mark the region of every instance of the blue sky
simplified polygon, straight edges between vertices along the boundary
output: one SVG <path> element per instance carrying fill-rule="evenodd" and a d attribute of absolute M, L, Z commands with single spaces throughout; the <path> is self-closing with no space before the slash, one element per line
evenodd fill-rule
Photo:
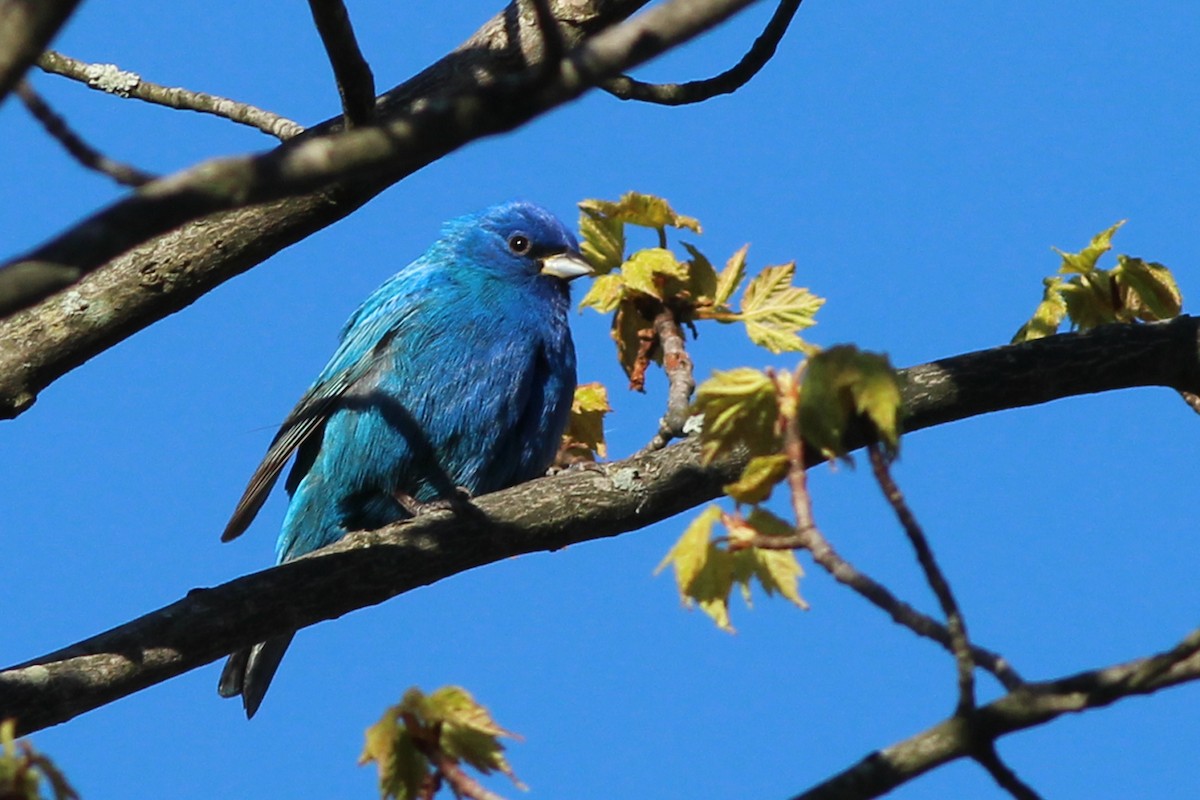
<path fill-rule="evenodd" d="M 636 189 L 661 195 L 706 226 L 696 243 L 717 261 L 748 241 L 752 268 L 796 259 L 798 280 L 829 300 L 809 338 L 822 345 L 852 340 L 906 365 L 1006 342 L 1033 309 L 1058 247 L 1075 249 L 1120 218 L 1116 249 L 1172 266 L 1188 301 L 1198 290 L 1200 6 L 1190 2 L 834 3 L 808 0 L 774 61 L 740 93 L 691 108 L 662 109 L 594 94 L 508 135 L 475 143 L 413 176 L 343 222 L 303 242 L 59 380 L 24 417 L 0 425 L 2 662 L 28 659 L 269 563 L 284 500 L 273 496 L 246 537 L 224 546 L 217 537 L 278 422 L 331 354 L 340 325 L 365 295 L 432 241 L 442 220 L 506 198 L 526 197 L 573 220 L 576 201 Z M 300 633 L 256 719 L 216 696 L 214 664 L 34 736 L 87 797 L 372 797 L 374 771 L 354 766 L 365 728 L 410 685 L 464 684 L 526 740 L 511 747 L 511 763 L 536 797 L 785 797 L 950 713 L 954 700 L 953 662 L 811 568 L 801 587 L 811 611 L 766 601 L 734 610 L 735 637 L 679 607 L 671 577 L 650 575 L 689 517 L 685 515 L 632 535 L 489 566 Z M 925 525 L 978 641 L 1007 655 L 1026 676 L 1044 679 L 1165 649 L 1196 624 L 1194 479 L 1200 420 L 1167 390 L 1135 390 L 960 422 L 908 437 L 896 476 Z M 251 101 L 308 124 L 337 113 L 336 91 L 304 5 L 91 0 L 55 44 L 84 61 L 113 61 L 152 80 Z M 1004 739 L 999 750 L 1034 787 L 1054 798 L 1197 795 L 1200 688 L 1193 685 Z M 148 170 L 172 171 L 205 157 L 268 148 L 268 138 L 215 119 L 117 100 L 46 75 L 34 82 L 93 143 Z M 6 254 L 22 252 L 120 193 L 74 165 L 10 101 L 0 108 L 0 241 Z M 937 609 L 867 470 L 820 469 L 811 478 L 818 523 L 844 555 L 925 610 Z M 405 4 L 360 1 L 349 5 L 380 88 L 396 84 L 454 46 L 499 8 L 495 3 Z M 651 437 L 662 404 L 660 379 L 645 397 L 625 394 L 605 321 L 591 312 L 573 318 L 582 378 L 612 387 L 611 454 L 627 456 Z M 707 76 L 737 59 L 770 13 L 762 6 L 639 74 L 664 81 Z M 738 329 L 707 329 L 692 349 L 702 376 L 714 368 L 794 364 L 751 347 Z M 960 762 L 897 791 L 899 798 L 1002 797 L 980 769 Z"/>

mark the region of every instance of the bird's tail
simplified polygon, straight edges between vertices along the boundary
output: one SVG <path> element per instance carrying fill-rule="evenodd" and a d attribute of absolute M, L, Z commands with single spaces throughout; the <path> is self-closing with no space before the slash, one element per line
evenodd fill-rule
<path fill-rule="evenodd" d="M 289 633 L 273 637 L 250 648 L 235 652 L 228 659 L 223 669 L 218 685 L 219 696 L 228 698 L 241 695 L 247 719 L 252 717 L 258 709 L 285 653 L 295 633 Z"/>

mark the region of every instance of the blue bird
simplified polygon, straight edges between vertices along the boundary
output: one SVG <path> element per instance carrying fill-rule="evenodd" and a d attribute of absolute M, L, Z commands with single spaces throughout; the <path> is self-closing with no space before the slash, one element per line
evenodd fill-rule
<path fill-rule="evenodd" d="M 422 504 L 453 497 L 460 487 L 477 496 L 542 475 L 553 460 L 569 416 L 576 380 L 575 354 L 568 325 L 569 280 L 592 272 L 571 232 L 549 212 L 528 202 L 509 202 L 445 223 L 440 240 L 378 288 L 346 322 L 334 355 L 282 425 L 252 477 L 221 538 L 225 542 L 245 532 L 293 453 L 296 460 L 284 485 L 291 499 L 275 549 L 280 564 L 332 543 L 353 530 L 370 529 L 412 516 Z M 277 636 L 229 656 L 217 689 L 224 698 L 240 695 L 248 718 L 254 715 L 295 632 Z"/>

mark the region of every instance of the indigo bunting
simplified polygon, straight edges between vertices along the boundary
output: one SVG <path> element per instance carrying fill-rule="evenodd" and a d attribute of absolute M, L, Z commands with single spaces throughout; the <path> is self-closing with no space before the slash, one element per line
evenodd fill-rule
<path fill-rule="evenodd" d="M 277 562 L 285 562 L 340 539 L 350 531 L 375 528 L 413 515 L 422 504 L 452 497 L 462 488 L 475 495 L 498 490 L 543 474 L 553 460 L 569 416 L 576 380 L 575 355 L 567 321 L 569 280 L 591 272 L 572 233 L 552 214 L 533 204 L 512 201 L 445 223 L 440 240 L 378 288 L 347 321 L 333 357 L 281 426 L 221 536 L 227 542 L 247 529 L 293 452 L 296 460 L 284 485 L 291 499 L 276 546 Z M 217 688 L 224 697 L 240 695 L 248 718 L 254 715 L 295 632 L 280 635 L 229 656 Z"/>

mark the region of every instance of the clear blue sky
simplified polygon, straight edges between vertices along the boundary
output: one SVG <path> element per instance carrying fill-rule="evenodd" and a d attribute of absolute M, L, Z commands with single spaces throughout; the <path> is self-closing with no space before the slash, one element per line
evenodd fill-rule
<path fill-rule="evenodd" d="M 572 219 L 576 201 L 637 189 L 662 195 L 706 225 L 698 244 L 716 261 L 748 241 L 752 267 L 796 259 L 801 282 L 829 299 L 810 338 L 887 350 L 899 366 L 1006 342 L 1035 306 L 1043 277 L 1058 266 L 1051 245 L 1077 250 L 1094 233 L 1126 217 L 1116 249 L 1171 265 L 1188 301 L 1198 293 L 1200 199 L 1200 6 L 1193 2 L 807 2 L 773 63 L 739 94 L 681 110 L 622 103 L 597 93 L 509 135 L 476 143 L 415 175 L 345 221 L 306 240 L 56 382 L 23 417 L 0 425 L 2 662 L 31 658 L 267 564 L 285 503 L 276 495 L 245 538 L 223 546 L 217 536 L 276 425 L 332 352 L 338 327 L 367 293 L 431 242 L 442 220 L 512 196 L 533 199 Z M 355 767 L 364 729 L 410 685 L 465 684 L 525 741 L 511 747 L 511 762 L 537 798 L 781 798 L 941 719 L 954 705 L 953 662 L 811 568 L 803 584 L 807 614 L 778 601 L 734 608 L 735 637 L 679 607 L 672 579 L 650 573 L 685 524 L 686 516 L 617 539 L 499 563 L 300 633 L 256 719 L 216 696 L 214 664 L 34 736 L 87 797 L 372 797 L 374 769 Z M 979 642 L 1005 653 L 1028 677 L 1051 677 L 1167 648 L 1197 622 L 1195 481 L 1200 422 L 1170 391 L 1144 390 L 1079 399 L 962 422 L 907 438 L 897 477 L 926 526 Z M 251 101 L 310 124 L 337 112 L 336 94 L 304 4 L 91 0 L 55 44 L 78 59 L 115 62 L 152 80 Z M 1200 688 L 1193 685 L 1002 740 L 1000 751 L 1034 787 L 1055 798 L 1197 796 Z M 268 138 L 215 119 L 118 100 L 45 75 L 35 84 L 107 154 L 166 172 L 206 157 L 268 148 Z M 0 111 L 0 240 L 4 254 L 20 253 L 118 194 L 68 161 L 11 100 Z M 929 612 L 937 608 L 866 470 L 815 471 L 817 522 L 848 558 Z M 478 0 L 451 4 L 351 2 L 361 41 L 382 88 L 396 84 L 468 36 L 499 4 Z M 645 398 L 624 393 L 605 322 L 591 312 L 573 318 L 583 379 L 614 387 L 611 453 L 626 456 L 651 437 L 661 404 L 661 380 Z M 763 6 L 642 74 L 670 81 L 706 76 L 735 61 L 769 14 Z M 693 350 L 700 368 L 794 363 L 751 348 L 737 329 L 706 330 Z M 901 798 L 1000 797 L 979 768 L 959 763 L 896 792 Z"/>

